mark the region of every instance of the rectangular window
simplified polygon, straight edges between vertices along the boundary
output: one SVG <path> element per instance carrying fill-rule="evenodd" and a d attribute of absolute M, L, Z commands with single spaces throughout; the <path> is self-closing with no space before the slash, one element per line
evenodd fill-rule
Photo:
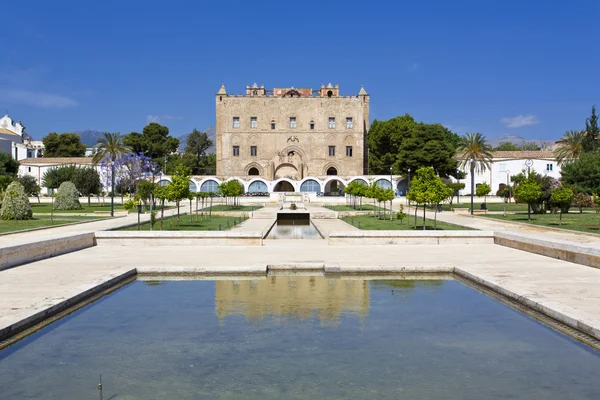
<path fill-rule="evenodd" d="M 28 172 L 31 172 L 31 167 L 28 167 Z"/>
<path fill-rule="evenodd" d="M 255 157 L 257 156 L 257 146 L 250 146 L 250 156 Z"/>
<path fill-rule="evenodd" d="M 334 129 L 335 127 L 335 117 L 329 117 L 329 125 L 328 125 L 330 129 Z"/>
<path fill-rule="evenodd" d="M 352 157 L 353 155 L 353 151 L 352 146 L 346 146 L 346 156 L 348 157 Z"/>
<path fill-rule="evenodd" d="M 275 123 L 272 122 L 271 125 L 271 129 L 274 130 L 275 130 Z"/>
<path fill-rule="evenodd" d="M 499 166 L 499 172 L 505 172 L 506 170 L 506 164 L 504 163 L 500 163 Z"/>
<path fill-rule="evenodd" d="M 329 155 L 330 157 L 334 157 L 335 155 L 335 146 L 330 146 L 328 147 L 329 151 Z"/>
<path fill-rule="evenodd" d="M 552 171 L 553 169 L 553 164 L 547 164 L 546 169 L 548 171 Z"/>
<path fill-rule="evenodd" d="M 296 117 L 290 117 L 290 128 L 296 128 Z"/>
<path fill-rule="evenodd" d="M 250 127 L 252 128 L 256 128 L 257 126 L 257 117 L 251 117 L 250 120 Z"/>
<path fill-rule="evenodd" d="M 353 119 L 351 117 L 347 117 L 346 120 L 346 128 L 349 129 L 353 128 Z"/>
<path fill-rule="evenodd" d="M 314 123 L 310 123 L 310 130 L 314 130 L 315 126 L 315 124 Z"/>
<path fill-rule="evenodd" d="M 239 117 L 233 117 L 233 128 L 239 128 Z"/>
<path fill-rule="evenodd" d="M 233 146 L 233 156 L 239 156 L 239 146 Z"/>

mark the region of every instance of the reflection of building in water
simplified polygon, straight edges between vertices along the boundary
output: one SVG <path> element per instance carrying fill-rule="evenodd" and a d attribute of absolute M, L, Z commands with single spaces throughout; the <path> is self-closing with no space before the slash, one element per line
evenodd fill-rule
<path fill-rule="evenodd" d="M 244 315 L 249 319 L 262 319 L 268 316 L 288 316 L 299 319 L 307 319 L 314 316 L 324 320 L 330 320 L 337 321 L 341 315 L 354 315 L 362 317 L 368 315 L 369 303 L 369 285 L 367 281 L 361 280 L 348 280 L 332 279 L 316 276 L 279 276 L 268 278 L 264 280 L 216 281 L 215 303 L 217 316 L 221 319 L 233 315 Z"/>

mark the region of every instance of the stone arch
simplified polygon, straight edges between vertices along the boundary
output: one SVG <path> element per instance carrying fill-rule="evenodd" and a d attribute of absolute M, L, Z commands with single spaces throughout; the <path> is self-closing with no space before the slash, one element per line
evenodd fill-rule
<path fill-rule="evenodd" d="M 338 177 L 332 177 L 325 180 L 323 184 L 324 190 L 324 194 L 327 196 L 338 196 L 343 195 L 343 190 L 346 186 L 346 182 L 342 179 Z"/>
<path fill-rule="evenodd" d="M 260 139 L 259 135 L 255 134 L 252 134 L 247 137 L 247 141 L 249 145 L 256 145 L 260 144 Z"/>
<path fill-rule="evenodd" d="M 297 178 L 300 171 L 298 169 L 294 164 L 288 163 L 282 163 L 277 166 L 275 170 L 275 177 L 276 179 L 285 178 L 292 179 L 292 177 Z"/>
<path fill-rule="evenodd" d="M 256 175 L 263 176 L 263 168 L 259 163 L 255 162 L 251 162 L 245 167 L 244 174 L 248 176 L 254 176 Z M 252 169 L 256 169 L 259 173 L 253 174 L 250 173 Z"/>
<path fill-rule="evenodd" d="M 375 180 L 374 179 L 375 184 L 380 187 L 384 189 L 389 189 L 393 187 L 393 182 L 388 178 L 379 178 Z"/>
<path fill-rule="evenodd" d="M 242 141 L 243 141 L 241 135 L 237 134 L 233 134 L 230 138 L 231 145 L 241 145 Z"/>
<path fill-rule="evenodd" d="M 158 185 L 161 186 L 165 186 L 172 181 L 170 177 L 163 177 L 158 181 Z"/>
<path fill-rule="evenodd" d="M 352 135 L 346 135 L 344 138 L 344 144 L 347 145 L 355 145 L 355 137 Z"/>
<path fill-rule="evenodd" d="M 331 169 L 329 168 L 335 168 L 337 172 L 337 175 L 341 175 L 341 169 L 338 163 L 334 162 L 326 163 L 323 169 L 323 175 L 328 175 L 327 171 Z"/>
<path fill-rule="evenodd" d="M 347 180 L 348 184 L 354 181 L 358 181 L 366 185 L 369 185 L 369 183 L 367 179 L 363 177 L 359 176 L 355 176 Z"/>

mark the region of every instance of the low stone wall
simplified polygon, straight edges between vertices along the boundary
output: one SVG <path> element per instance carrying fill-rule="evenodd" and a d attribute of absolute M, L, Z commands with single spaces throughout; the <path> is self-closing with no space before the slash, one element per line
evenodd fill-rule
<path fill-rule="evenodd" d="M 528 236 L 509 234 L 502 232 L 494 232 L 494 243 L 500 245 L 524 251 L 583 265 L 595 268 L 600 268 L 600 249 L 582 244 L 578 244 L 554 239 L 550 240 L 537 239 Z"/>
<path fill-rule="evenodd" d="M 328 244 L 333 245 L 389 245 L 387 244 L 402 245 L 429 244 L 429 245 L 452 244 L 494 244 L 494 236 L 493 232 L 483 231 L 422 231 L 424 232 L 410 231 L 357 230 L 355 231 L 333 231 L 329 232 Z"/>
<path fill-rule="evenodd" d="M 94 233 L 84 233 L 82 234 L 69 235 L 41 241 L 12 246 L 0 247 L 0 271 L 6 269 L 40 260 L 91 247 L 95 245 Z"/>
<path fill-rule="evenodd" d="M 100 246 L 106 245 L 127 246 L 232 246 L 261 246 L 263 242 L 262 232 L 241 232 L 219 231 L 108 231 L 100 231 L 95 233 L 96 239 L 96 243 Z"/>

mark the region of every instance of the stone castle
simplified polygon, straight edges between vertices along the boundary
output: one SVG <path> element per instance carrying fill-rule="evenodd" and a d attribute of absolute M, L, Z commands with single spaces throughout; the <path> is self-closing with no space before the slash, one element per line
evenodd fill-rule
<path fill-rule="evenodd" d="M 223 84 L 216 95 L 216 159 L 218 176 L 261 178 L 273 181 L 282 178 L 298 181 L 310 176 L 315 177 L 331 175 L 340 176 L 356 176 L 366 174 L 366 137 L 369 127 L 369 96 L 363 87 L 357 95 L 341 97 L 338 85 L 322 85 L 318 91 L 308 88 L 276 88 L 269 90 L 255 84 L 246 88 L 245 95 L 230 95 Z"/>

